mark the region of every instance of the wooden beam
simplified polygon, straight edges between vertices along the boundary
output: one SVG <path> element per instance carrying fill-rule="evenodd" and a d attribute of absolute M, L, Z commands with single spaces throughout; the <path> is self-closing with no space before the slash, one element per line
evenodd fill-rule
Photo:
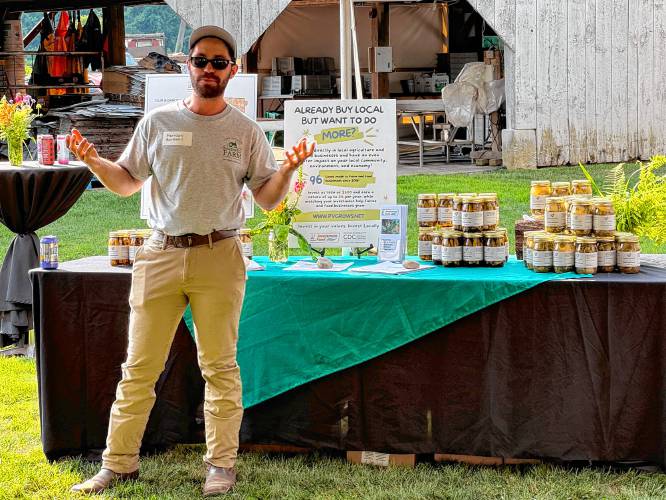
<path fill-rule="evenodd" d="M 108 58 L 105 62 L 105 66 L 116 65 L 125 65 L 126 61 L 124 10 L 124 5 L 113 5 L 103 9 L 103 29 L 106 37 L 108 37 Z"/>
<path fill-rule="evenodd" d="M 389 39 L 389 5 L 386 3 L 375 2 L 370 12 L 371 22 L 371 45 L 374 47 L 388 46 L 390 42 Z M 371 97 L 374 99 L 389 97 L 389 73 L 375 73 L 371 73 Z"/>

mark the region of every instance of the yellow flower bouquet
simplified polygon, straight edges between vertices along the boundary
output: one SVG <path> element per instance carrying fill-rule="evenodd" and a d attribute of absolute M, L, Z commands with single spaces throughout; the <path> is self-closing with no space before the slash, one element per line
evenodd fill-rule
<path fill-rule="evenodd" d="M 19 92 L 13 100 L 9 100 L 4 95 L 0 101 L 0 140 L 7 141 L 9 162 L 12 166 L 20 166 L 23 161 L 23 147 L 25 143 L 30 137 L 29 130 L 32 122 L 36 116 L 39 116 L 40 104 L 36 104 L 37 113 L 33 113 L 33 106 L 36 102 L 30 95 L 21 95 Z"/>

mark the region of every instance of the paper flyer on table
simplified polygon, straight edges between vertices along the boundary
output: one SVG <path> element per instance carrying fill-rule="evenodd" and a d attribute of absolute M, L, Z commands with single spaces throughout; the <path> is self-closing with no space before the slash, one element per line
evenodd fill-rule
<path fill-rule="evenodd" d="M 397 156 L 395 99 L 373 100 L 316 100 L 311 101 L 299 100 L 285 102 L 285 145 L 288 149 L 302 138 L 317 144 L 313 156 L 304 163 L 303 170 L 305 186 L 298 207 L 303 212 L 294 218 L 294 226 L 314 248 L 366 247 L 377 244 L 380 231 L 380 206 L 396 203 L 397 178 L 396 174 Z"/>
<path fill-rule="evenodd" d="M 420 271 L 435 267 L 433 266 L 420 264 L 419 268 L 413 269 L 408 269 L 403 267 L 402 263 L 396 263 L 387 261 L 376 264 L 358 267 L 351 269 L 350 272 L 384 274 L 397 275 Z"/>
<path fill-rule="evenodd" d="M 323 269 L 318 267 L 316 262 L 311 261 L 307 260 L 301 260 L 283 270 L 288 271 L 315 271 L 334 272 L 338 272 L 343 271 L 347 269 L 353 265 L 353 262 L 341 263 L 333 263 L 333 268 L 329 269 Z"/>

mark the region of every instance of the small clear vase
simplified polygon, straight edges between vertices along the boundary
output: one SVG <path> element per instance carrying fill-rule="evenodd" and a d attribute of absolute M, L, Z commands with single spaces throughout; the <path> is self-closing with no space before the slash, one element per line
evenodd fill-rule
<path fill-rule="evenodd" d="M 8 156 L 10 165 L 15 166 L 21 166 L 23 163 L 23 140 L 7 140 L 8 152 Z"/>
<path fill-rule="evenodd" d="M 268 256 L 270 261 L 281 263 L 287 262 L 289 255 L 289 247 L 288 243 L 289 227 L 288 225 L 274 225 L 272 230 L 270 231 L 268 239 Z"/>

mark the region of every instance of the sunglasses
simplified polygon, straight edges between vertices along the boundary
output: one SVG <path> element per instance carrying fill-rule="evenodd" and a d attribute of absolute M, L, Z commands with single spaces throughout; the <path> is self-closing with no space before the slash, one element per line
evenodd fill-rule
<path fill-rule="evenodd" d="M 189 58 L 193 66 L 200 69 L 204 69 L 208 64 L 210 62 L 212 66 L 215 70 L 225 70 L 230 64 L 232 65 L 236 64 L 234 62 L 226 59 L 216 57 L 211 59 L 203 56 L 193 56 Z"/>

